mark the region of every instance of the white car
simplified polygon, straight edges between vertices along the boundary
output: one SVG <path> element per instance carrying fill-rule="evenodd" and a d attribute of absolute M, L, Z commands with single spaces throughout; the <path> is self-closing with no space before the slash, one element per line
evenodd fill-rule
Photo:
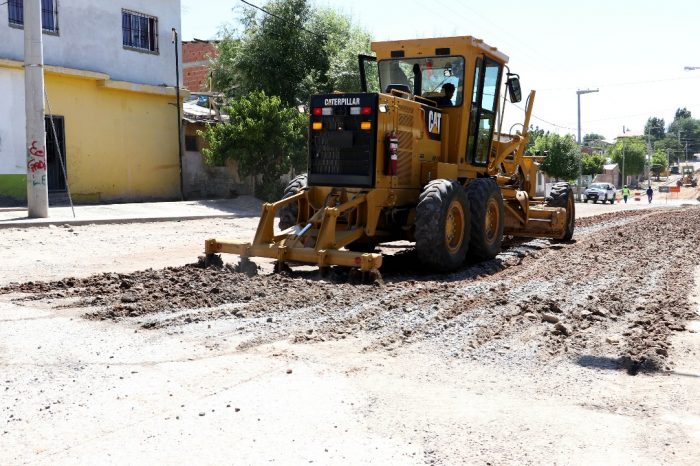
<path fill-rule="evenodd" d="M 616 190 L 615 186 L 609 183 L 592 183 L 584 192 L 584 203 L 592 199 L 595 204 L 599 201 L 604 202 L 614 203 L 616 195 Z"/>

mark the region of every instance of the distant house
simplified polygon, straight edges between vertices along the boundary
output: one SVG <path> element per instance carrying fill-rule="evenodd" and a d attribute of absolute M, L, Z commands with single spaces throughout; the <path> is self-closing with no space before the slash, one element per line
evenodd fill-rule
<path fill-rule="evenodd" d="M 171 28 L 180 29 L 180 0 L 43 0 L 43 39 L 47 101 L 47 149 L 48 171 L 47 182 L 50 193 L 64 192 L 68 186 L 77 202 L 132 201 L 178 198 L 180 194 L 180 167 L 175 85 L 176 79 L 175 48 L 182 44 L 171 44 Z M 0 91 L 4 101 L 0 108 L 0 196 L 26 200 L 26 157 L 23 58 L 24 60 L 23 0 L 8 0 L 0 4 Z M 67 173 L 64 178 L 61 160 Z"/>
<path fill-rule="evenodd" d="M 183 59 L 184 87 L 189 90 L 195 92 L 211 91 L 210 80 L 210 60 L 218 55 L 218 51 L 216 45 L 219 41 L 208 41 L 197 39 L 183 42 Z"/>
<path fill-rule="evenodd" d="M 620 169 L 618 164 L 613 163 L 604 165 L 604 169 L 602 174 L 597 174 L 592 182 L 603 182 L 610 183 L 616 186 L 621 187 L 621 174 Z"/>

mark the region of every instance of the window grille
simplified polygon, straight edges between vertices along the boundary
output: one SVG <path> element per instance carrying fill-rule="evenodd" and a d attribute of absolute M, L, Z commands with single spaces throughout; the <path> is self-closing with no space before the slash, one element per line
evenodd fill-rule
<path fill-rule="evenodd" d="M 42 8 L 41 14 L 42 18 L 42 29 L 47 32 L 58 33 L 58 15 L 57 0 L 41 0 Z M 24 26 L 23 0 L 8 0 L 8 16 L 10 25 L 20 26 Z"/>
<path fill-rule="evenodd" d="M 128 10 L 122 10 L 123 45 L 126 47 L 158 53 L 158 35 L 157 18 L 148 15 Z"/>

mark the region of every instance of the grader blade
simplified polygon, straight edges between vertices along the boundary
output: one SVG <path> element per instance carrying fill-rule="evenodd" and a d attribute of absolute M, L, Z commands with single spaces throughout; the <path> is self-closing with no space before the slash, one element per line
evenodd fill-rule
<path fill-rule="evenodd" d="M 253 242 L 234 240 L 210 239 L 205 242 L 205 256 L 221 253 L 237 254 L 242 258 L 263 257 L 276 259 L 280 265 L 287 262 L 313 265 L 324 267 L 335 265 L 356 268 L 363 272 L 371 272 L 379 269 L 382 264 L 382 255 L 378 253 L 363 253 L 343 250 L 339 249 L 363 237 L 364 229 L 345 225 L 338 225 L 337 219 L 339 215 L 363 202 L 363 196 L 342 204 L 336 207 L 325 207 L 317 211 L 308 221 L 290 228 L 277 235 L 274 234 L 274 221 L 278 210 L 286 205 L 304 198 L 307 192 L 303 191 L 295 195 L 277 202 L 264 204 L 262 213 L 255 237 Z"/>

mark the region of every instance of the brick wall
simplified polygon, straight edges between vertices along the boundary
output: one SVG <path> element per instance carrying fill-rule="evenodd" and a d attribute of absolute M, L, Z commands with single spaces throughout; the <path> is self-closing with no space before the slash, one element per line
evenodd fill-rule
<path fill-rule="evenodd" d="M 210 57 L 216 57 L 216 43 L 207 41 L 196 40 L 183 43 L 183 70 L 184 84 L 185 88 L 191 91 L 208 91 L 208 85 L 209 66 L 206 64 L 196 64 L 199 62 L 207 62 Z"/>

